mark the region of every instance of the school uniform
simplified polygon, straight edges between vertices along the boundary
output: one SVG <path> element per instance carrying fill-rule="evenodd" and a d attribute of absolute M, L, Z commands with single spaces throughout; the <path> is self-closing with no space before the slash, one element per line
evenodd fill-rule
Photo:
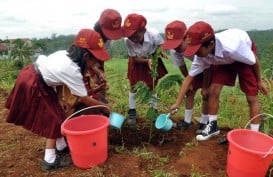
<path fill-rule="evenodd" d="M 170 50 L 170 55 L 172 59 L 173 65 L 176 67 L 180 67 L 186 65 L 183 54 L 182 52 L 177 52 L 173 49 Z M 203 72 L 195 76 L 194 77 L 192 83 L 192 85 L 193 91 L 197 91 L 196 90 L 203 87 Z M 189 57 L 187 58 L 191 61 L 193 61 L 194 57 Z"/>
<path fill-rule="evenodd" d="M 206 57 L 199 57 L 195 56 L 190 70 L 189 75 L 193 77 L 199 74 L 211 66 L 211 83 L 224 84 L 222 85 L 235 86 L 236 77 L 238 74 L 240 86 L 242 90 L 246 95 L 251 96 L 255 96 L 258 94 L 258 90 L 257 79 L 254 72 L 253 66 L 256 62 L 256 49 L 255 45 L 246 32 L 239 29 L 231 29 L 215 34 L 215 54 L 210 54 Z"/>
<path fill-rule="evenodd" d="M 128 66 L 128 73 L 127 75 L 130 82 L 131 87 L 135 85 L 138 81 L 142 81 L 146 83 L 149 87 L 151 90 L 153 87 L 153 78 L 151 77 L 150 70 L 147 63 L 136 63 L 133 58 L 134 57 L 140 57 L 147 58 L 148 60 L 148 56 L 154 53 L 159 46 L 164 42 L 158 31 L 149 29 L 147 29 L 144 35 L 144 39 L 143 44 L 137 44 L 131 41 L 127 38 L 125 38 L 125 43 L 128 50 L 129 57 Z M 159 58 L 158 61 L 158 76 L 155 81 L 155 85 L 157 84 L 158 80 L 168 73 L 165 67 L 161 58 Z"/>
<path fill-rule="evenodd" d="M 57 51 L 47 57 L 43 55 L 39 56 L 35 63 L 29 65 L 21 70 L 19 74 L 14 87 L 6 102 L 6 107 L 10 110 L 6 120 L 8 122 L 17 125 L 21 125 L 25 128 L 43 137 L 55 139 L 62 136 L 60 130 L 62 122 L 66 119 L 64 111 L 59 104 L 57 94 L 53 86 L 65 85 L 69 88 L 72 94 L 81 97 L 87 96 L 87 93 L 79 66 L 68 57 L 66 51 Z"/>

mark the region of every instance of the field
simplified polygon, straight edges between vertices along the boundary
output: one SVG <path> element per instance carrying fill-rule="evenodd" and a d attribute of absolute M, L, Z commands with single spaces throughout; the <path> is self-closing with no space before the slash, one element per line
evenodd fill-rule
<path fill-rule="evenodd" d="M 150 133 L 150 125 L 145 118 L 146 105 L 138 105 L 138 112 L 139 118 L 136 126 L 129 126 L 125 124 L 120 131 L 110 128 L 108 131 L 108 158 L 104 163 L 87 170 L 80 169 L 73 165 L 72 166 L 61 170 L 48 173 L 41 170 L 40 166 L 44 153 L 44 146 L 45 140 L 20 127 L 5 123 L 5 117 L 8 111 L 3 107 L 8 94 L 8 89 L 0 89 L 0 177 L 16 177 L 20 176 L 29 177 L 33 176 L 38 177 L 46 176 L 55 177 L 63 176 L 68 177 L 83 177 L 87 176 L 96 177 L 223 177 L 227 176 L 225 170 L 228 151 L 228 144 L 219 144 L 219 140 L 227 134 L 227 132 L 234 128 L 243 128 L 246 124 L 248 120 L 248 109 L 243 96 L 237 87 L 226 89 L 222 97 L 222 102 L 219 123 L 221 130 L 221 134 L 207 141 L 199 142 L 195 140 L 195 133 L 201 102 L 199 96 L 197 96 L 195 105 L 194 120 L 190 128 L 184 131 L 175 129 L 167 132 L 163 132 L 158 130 L 153 130 L 151 142 L 149 141 Z M 126 78 L 126 60 L 118 60 L 118 66 L 113 60 L 106 65 L 107 77 L 110 83 L 110 89 L 108 94 L 112 110 L 126 115 L 128 86 Z M 166 113 L 168 108 L 175 99 L 177 88 L 166 92 L 169 97 L 162 97 L 159 106 L 159 113 Z M 262 107 L 265 112 L 269 111 L 272 98 L 261 96 L 263 103 Z M 175 116 L 175 120 L 179 120 L 183 115 L 183 105 Z M 172 68 L 171 64 L 168 60 L 166 64 L 169 69 L 171 74 L 179 72 Z M 271 176 L 271 168 L 269 168 L 267 176 Z"/>

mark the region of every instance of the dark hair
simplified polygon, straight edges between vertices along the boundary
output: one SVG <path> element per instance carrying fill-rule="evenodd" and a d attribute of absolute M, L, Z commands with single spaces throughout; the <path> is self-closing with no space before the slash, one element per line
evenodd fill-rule
<path fill-rule="evenodd" d="M 97 21 L 94 26 L 94 31 L 98 32 L 101 36 L 103 40 L 103 42 L 107 42 L 105 41 L 109 40 L 104 34 L 102 30 L 100 24 L 99 26 L 99 21 Z"/>
<path fill-rule="evenodd" d="M 201 47 L 203 47 L 207 48 L 211 42 L 211 41 L 215 41 L 215 37 L 213 34 L 213 37 L 206 41 L 202 43 Z"/>
<path fill-rule="evenodd" d="M 84 62 L 83 56 L 86 52 L 90 54 L 92 57 L 92 55 L 87 49 L 83 48 L 73 45 L 67 50 L 68 54 L 67 56 L 71 58 L 70 59 L 80 67 L 82 75 L 83 74 L 84 74 L 86 67 L 85 60 Z"/>

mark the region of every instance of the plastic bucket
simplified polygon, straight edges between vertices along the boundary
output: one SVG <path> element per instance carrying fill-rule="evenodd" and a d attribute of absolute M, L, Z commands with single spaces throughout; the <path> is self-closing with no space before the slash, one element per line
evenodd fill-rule
<path fill-rule="evenodd" d="M 161 130 L 168 131 L 172 128 L 173 124 L 172 120 L 168 117 L 170 117 L 170 114 L 160 114 L 157 118 L 155 124 L 155 126 L 156 128 Z"/>
<path fill-rule="evenodd" d="M 125 119 L 125 118 L 124 116 L 120 114 L 115 112 L 111 112 L 109 119 L 110 119 L 110 125 L 115 128 L 120 129 Z"/>
<path fill-rule="evenodd" d="M 273 157 L 273 138 L 263 133 L 250 130 L 246 129 L 236 129 L 229 132 L 227 136 L 229 143 L 228 154 L 227 159 L 226 170 L 229 177 L 265 177 Z"/>
<path fill-rule="evenodd" d="M 66 136 L 70 150 L 71 155 L 74 165 L 82 169 L 87 169 L 102 163 L 107 159 L 108 153 L 108 132 L 109 120 L 107 117 L 100 115 L 80 115 L 82 116 L 75 117 L 71 119 L 64 121 L 61 127 L 61 131 Z"/>

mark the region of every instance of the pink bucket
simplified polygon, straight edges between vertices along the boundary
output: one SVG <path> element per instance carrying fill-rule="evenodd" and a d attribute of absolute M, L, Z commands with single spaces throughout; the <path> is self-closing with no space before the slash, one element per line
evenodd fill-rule
<path fill-rule="evenodd" d="M 228 155 L 227 160 L 226 170 L 229 177 L 265 177 L 271 162 L 273 158 L 273 138 L 263 133 L 250 130 L 246 129 L 236 129 L 229 132 L 227 136 L 229 143 Z"/>

